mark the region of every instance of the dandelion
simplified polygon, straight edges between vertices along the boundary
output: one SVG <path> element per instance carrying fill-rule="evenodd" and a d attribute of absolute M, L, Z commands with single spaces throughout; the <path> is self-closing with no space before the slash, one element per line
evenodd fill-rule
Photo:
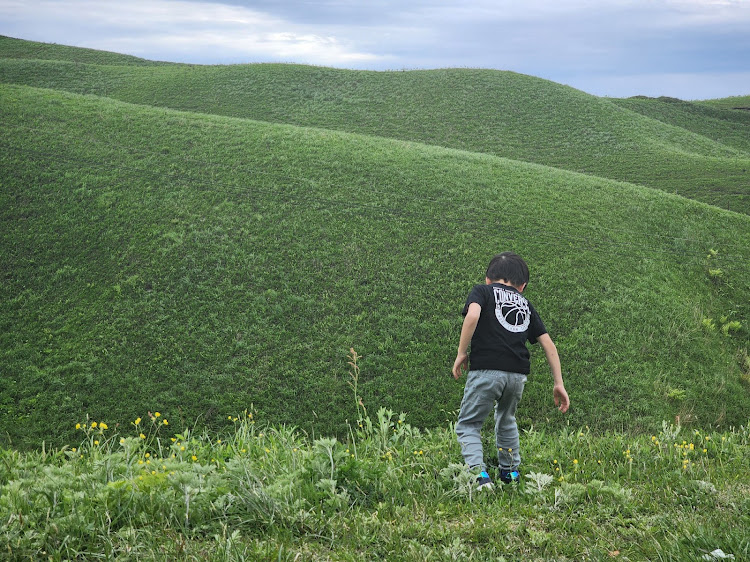
<path fill-rule="evenodd" d="M 231 421 L 232 420 L 232 416 L 230 414 L 227 419 Z"/>
<path fill-rule="evenodd" d="M 176 442 L 176 438 L 172 437 L 171 439 L 170 437 L 171 442 L 175 443 Z"/>
<path fill-rule="evenodd" d="M 265 448 L 265 452 L 267 453 L 271 453 L 271 450 L 267 448 Z"/>
<path fill-rule="evenodd" d="M 71 450 L 73 451 L 71 452 L 76 452 L 77 450 L 76 446 L 75 448 L 74 446 Z"/>
<path fill-rule="evenodd" d="M 578 459 L 574 459 L 573 462 L 574 465 L 577 465 L 579 463 Z"/>
<path fill-rule="evenodd" d="M 169 425 L 167 420 L 165 418 L 163 421 L 163 425 Z"/>
<path fill-rule="evenodd" d="M 77 423 L 75 427 L 76 430 L 80 430 L 81 428 L 81 424 L 79 423 Z"/>
<path fill-rule="evenodd" d="M 120 444 L 125 444 L 125 439 L 123 438 L 120 439 Z"/>
<path fill-rule="evenodd" d="M 102 430 L 106 430 L 108 429 L 108 425 L 106 423 L 102 422 L 99 424 L 99 428 Z"/>
<path fill-rule="evenodd" d="M 146 435 L 142 433 L 141 434 L 140 432 L 139 437 L 144 440 L 146 439 Z"/>
<path fill-rule="evenodd" d="M 707 453 L 707 449 L 705 447 L 702 451 L 704 454 Z"/>
<path fill-rule="evenodd" d="M 91 422 L 91 428 L 96 428 L 97 426 L 97 422 L 93 421 L 95 422 Z"/>
<path fill-rule="evenodd" d="M 192 457 L 191 457 L 193 461 L 197 461 L 197 457 L 196 455 L 192 455 Z"/>
<path fill-rule="evenodd" d="M 185 451 L 185 446 L 180 446 L 180 451 Z"/>
<path fill-rule="evenodd" d="M 150 456 L 150 453 L 147 452 L 145 455 L 146 458 L 150 458 L 151 454 Z"/>
<path fill-rule="evenodd" d="M 155 418 L 159 418 L 161 415 L 161 413 L 157 412 L 155 412 L 154 415 Z"/>
<path fill-rule="evenodd" d="M 142 421 L 140 417 L 139 417 L 134 421 L 134 425 L 138 426 L 141 422 Z"/>
<path fill-rule="evenodd" d="M 99 441 L 97 440 L 95 440 L 94 443 L 94 445 L 99 445 Z"/>

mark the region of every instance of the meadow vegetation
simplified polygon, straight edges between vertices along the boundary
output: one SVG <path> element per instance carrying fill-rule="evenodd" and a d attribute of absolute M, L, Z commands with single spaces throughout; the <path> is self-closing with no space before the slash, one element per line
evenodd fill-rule
<path fill-rule="evenodd" d="M 6 560 L 43 559 L 192 560 L 240 561 L 247 560 L 654 560 L 665 561 L 745 559 L 750 555 L 750 519 L 749 472 L 750 432 L 746 426 L 723 432 L 703 432 L 665 423 L 655 434 L 637 436 L 569 427 L 551 432 L 531 427 L 522 436 L 527 453 L 525 478 L 518 484 L 503 485 L 493 492 L 474 490 L 473 476 L 455 460 L 461 456 L 450 426 L 422 431 L 410 425 L 406 416 L 381 407 L 371 414 L 352 387 L 356 401 L 350 410 L 359 414 L 344 438 L 314 437 L 293 427 L 266 425 L 252 409 L 227 418 L 225 430 L 218 434 L 175 429 L 159 411 L 142 415 L 116 431 L 105 422 L 83 417 L 76 425 L 78 446 L 32 453 L 0 451 L 0 542 Z M 356 350 L 350 350 L 350 373 L 355 382 L 358 371 Z"/>
<path fill-rule="evenodd" d="M 579 559 L 686 560 L 720 549 L 747 558 L 748 452 L 750 409 L 750 221 L 747 174 L 750 169 L 747 113 L 707 101 L 601 99 L 529 76 L 474 70 L 371 73 L 285 65 L 205 67 L 156 63 L 119 55 L 0 38 L 0 370 L 0 535 L 12 560 L 46 553 L 55 560 L 106 554 L 113 558 L 317 559 Z M 525 451 L 523 483 L 483 497 L 472 492 L 452 431 L 463 388 L 450 377 L 466 296 L 494 253 L 510 248 L 531 265 L 527 292 L 558 346 L 573 407 L 565 417 L 554 409 L 544 355 L 536 349 L 519 417 Z"/>

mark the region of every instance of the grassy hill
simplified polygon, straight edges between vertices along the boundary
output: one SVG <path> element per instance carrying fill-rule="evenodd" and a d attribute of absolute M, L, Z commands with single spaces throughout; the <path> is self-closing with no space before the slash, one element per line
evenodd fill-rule
<path fill-rule="evenodd" d="M 114 54 L 97 60 L 94 54 L 79 55 L 69 49 L 46 47 L 7 38 L 0 40 L 0 82 L 59 89 L 84 94 L 94 94 L 139 104 L 303 126 L 319 127 L 404 140 L 490 154 L 645 185 L 750 215 L 750 125 L 742 112 L 682 102 L 690 108 L 676 117 L 671 106 L 656 100 L 622 101 L 595 97 L 559 84 L 515 73 L 486 70 L 451 69 L 434 71 L 374 72 L 273 64 L 218 66 L 197 66 L 173 64 L 140 64 L 127 57 L 121 65 Z"/>
<path fill-rule="evenodd" d="M 87 415 L 128 426 L 137 412 L 160 410 L 175 426 L 216 425 L 253 404 L 266 421 L 343 435 L 356 414 L 348 383 L 347 352 L 352 346 L 362 355 L 360 393 L 366 406 L 386 405 L 423 428 L 444 424 L 458 407 L 463 386 L 448 377 L 458 339 L 463 301 L 495 252 L 510 248 L 525 256 L 533 273 L 527 294 L 543 317 L 560 351 L 574 409 L 564 418 L 551 408 L 551 388 L 542 353 L 536 351 L 519 421 L 524 426 L 565 426 L 652 432 L 665 419 L 721 428 L 746 423 L 750 414 L 747 353 L 750 283 L 750 217 L 649 188 L 494 155 L 403 140 L 398 129 L 392 136 L 362 108 L 359 115 L 381 129 L 368 135 L 211 114 L 131 103 L 71 91 L 75 71 L 83 90 L 92 87 L 85 74 L 129 76 L 132 94 L 155 95 L 126 67 L 6 59 L 1 63 L 0 116 L 4 134 L 0 144 L 0 269 L 1 429 L 4 440 L 19 446 L 69 443 L 74 436 L 73 421 Z M 393 73 L 421 95 L 420 80 L 507 80 L 506 105 L 526 86 L 528 93 L 513 103 L 527 116 L 533 97 L 576 99 L 582 106 L 569 123 L 593 118 L 606 133 L 610 114 L 639 120 L 645 131 L 669 131 L 660 144 L 646 134 L 641 140 L 661 156 L 676 150 L 704 166 L 743 162 L 740 146 L 720 143 L 709 134 L 690 133 L 571 89 L 517 75 L 449 72 Z M 185 99 L 200 106 L 207 76 L 247 75 L 248 67 L 217 68 L 156 65 L 182 77 L 181 88 L 195 88 Z M 302 79 L 359 76 L 346 71 L 270 65 L 254 69 Z M 12 68 L 34 70 L 45 89 L 8 83 Z M 553 131 L 540 121 L 528 146 L 542 146 L 553 133 L 565 147 L 562 124 Z M 420 115 L 442 123 L 444 97 L 436 94 Z M 152 74 L 165 95 L 177 91 Z M 610 129 L 623 135 L 628 127 L 615 120 Z M 518 135 L 515 151 L 527 151 Z"/>

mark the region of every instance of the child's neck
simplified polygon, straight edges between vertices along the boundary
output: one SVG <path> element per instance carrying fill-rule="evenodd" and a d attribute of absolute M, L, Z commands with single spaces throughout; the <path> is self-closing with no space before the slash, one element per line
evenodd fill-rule
<path fill-rule="evenodd" d="M 505 286 L 511 287 L 518 291 L 518 292 L 522 293 L 525 288 L 526 284 L 524 283 L 520 288 L 514 285 L 508 281 L 504 279 L 495 280 L 491 280 L 488 278 L 486 278 L 486 285 L 495 284 L 501 284 Z"/>

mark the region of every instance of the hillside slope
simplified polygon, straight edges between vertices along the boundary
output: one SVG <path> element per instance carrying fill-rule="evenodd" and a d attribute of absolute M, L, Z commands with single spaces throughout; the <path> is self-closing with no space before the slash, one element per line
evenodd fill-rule
<path fill-rule="evenodd" d="M 750 414 L 745 372 L 750 286 L 750 218 L 649 189 L 495 157 L 387 139 L 144 107 L 100 98 L 18 86 L 0 85 L 0 117 L 4 132 L 0 145 L 0 254 L 0 340 L 2 376 L 0 423 L 3 437 L 15 444 L 62 443 L 73 435 L 72 422 L 87 414 L 121 424 L 131 423 L 135 412 L 161 410 L 174 424 L 216 424 L 254 403 L 265 420 L 342 434 L 356 414 L 345 357 L 351 346 L 363 355 L 360 391 L 366 406 L 385 404 L 422 426 L 442 425 L 459 405 L 462 387 L 449 376 L 461 321 L 460 310 L 472 284 L 482 282 L 487 261 L 495 251 L 512 248 L 526 257 L 533 272 L 527 295 L 541 313 L 561 353 L 574 408 L 566 418 L 555 413 L 543 355 L 536 351 L 520 424 L 564 425 L 652 431 L 665 419 L 721 426 L 745 424 Z"/>
<path fill-rule="evenodd" d="M 6 52 L 0 41 L 0 81 L 105 96 L 137 104 L 374 135 L 495 155 L 640 184 L 750 215 L 750 152 L 742 139 L 750 138 L 750 125 L 745 121 L 733 121 L 730 135 L 716 134 L 716 115 L 737 113 L 715 108 L 710 116 L 696 113 L 692 125 L 686 128 L 681 121 L 661 117 L 663 103 L 646 111 L 634 105 L 592 96 L 559 84 L 510 72 L 462 69 L 397 72 L 369 72 L 291 65 L 194 66 L 158 63 L 150 66 L 68 62 L 73 54 L 64 50 L 65 61 L 20 59 L 21 44 Z M 42 53 L 53 60 L 56 51 Z"/>
<path fill-rule="evenodd" d="M 673 126 L 679 127 L 700 135 L 707 137 L 723 145 L 729 146 L 746 153 L 750 153 L 750 111 L 729 111 L 715 107 L 704 102 L 698 103 L 687 102 L 671 98 L 636 98 L 612 100 L 617 105 Z"/>

